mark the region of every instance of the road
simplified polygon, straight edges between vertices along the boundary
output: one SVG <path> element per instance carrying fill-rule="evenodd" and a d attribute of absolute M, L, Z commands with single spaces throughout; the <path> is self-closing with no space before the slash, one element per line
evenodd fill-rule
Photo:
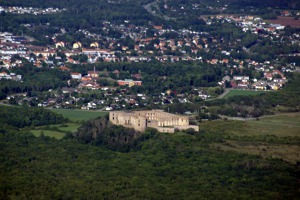
<path fill-rule="evenodd" d="M 219 99 L 220 99 L 227 95 L 232 89 L 230 88 L 225 88 L 224 92 L 220 95 L 216 98 Z"/>
<path fill-rule="evenodd" d="M 272 115 L 265 115 L 255 118 L 249 118 L 235 117 L 231 117 L 220 115 L 220 117 L 224 119 L 225 118 L 230 119 L 228 120 L 233 120 L 244 121 L 257 120 L 258 118 L 260 119 L 273 117 L 280 116 L 287 116 L 300 115 L 300 112 L 293 112 L 289 113 L 279 113 Z"/>
<path fill-rule="evenodd" d="M 154 1 L 154 2 L 148 4 L 143 7 L 151 14 L 156 17 L 164 18 L 164 19 L 168 21 L 171 20 L 175 20 L 175 18 L 172 18 L 162 14 L 162 13 L 157 2 L 158 1 Z M 159 12 L 158 14 L 156 11 L 152 10 L 152 7 L 156 8 Z"/>

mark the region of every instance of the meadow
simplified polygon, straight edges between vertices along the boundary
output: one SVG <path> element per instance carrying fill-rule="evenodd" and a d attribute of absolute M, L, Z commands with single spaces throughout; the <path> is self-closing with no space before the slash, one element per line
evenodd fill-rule
<path fill-rule="evenodd" d="M 258 120 L 251 120 L 242 122 L 240 121 L 231 121 L 228 125 L 220 123 L 224 130 L 227 135 L 226 139 L 219 143 L 215 143 L 210 146 L 225 151 L 233 151 L 245 154 L 256 155 L 266 159 L 275 158 L 294 164 L 300 162 L 300 112 L 297 113 L 289 113 L 272 116 L 266 116 Z"/>
<path fill-rule="evenodd" d="M 79 123 L 66 123 L 64 124 L 49 125 L 43 126 L 38 126 L 31 130 L 29 131 L 32 133 L 37 137 L 40 137 L 42 133 L 44 136 L 53 137 L 51 138 L 61 139 L 69 132 L 73 133 L 74 132 L 78 129 L 81 124 Z"/>
<path fill-rule="evenodd" d="M 253 134 L 254 135 L 273 135 L 281 137 L 300 137 L 300 113 L 287 113 L 289 114 L 284 114 L 272 116 L 266 116 L 257 120 L 252 120 L 247 122 L 248 125 L 250 130 Z"/>
<path fill-rule="evenodd" d="M 230 90 L 230 92 L 223 97 L 226 98 L 227 98 L 240 95 L 246 96 L 253 95 L 258 95 L 264 93 L 268 92 L 266 91 L 247 90 L 243 90 L 233 89 L 235 90 Z"/>
<path fill-rule="evenodd" d="M 56 131 L 46 130 L 32 130 L 30 131 L 34 136 L 38 137 L 42 136 L 42 133 L 45 137 L 46 136 L 57 139 L 62 139 L 65 135 L 65 133 L 60 132 Z"/>
<path fill-rule="evenodd" d="M 58 124 L 54 125 L 38 126 L 33 129 L 29 131 L 34 134 L 37 137 L 41 136 L 41 134 L 52 138 L 61 139 L 67 134 L 65 133 L 72 133 L 76 131 L 82 123 L 82 122 L 97 118 L 98 117 L 104 116 L 108 114 L 107 112 L 91 111 L 81 110 L 61 109 L 51 109 L 51 111 L 55 112 L 55 113 L 63 115 L 63 117 L 67 118 L 71 121 L 70 123 Z"/>

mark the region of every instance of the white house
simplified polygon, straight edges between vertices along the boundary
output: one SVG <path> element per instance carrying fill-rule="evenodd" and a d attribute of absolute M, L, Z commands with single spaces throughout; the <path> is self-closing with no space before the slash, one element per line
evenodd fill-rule
<path fill-rule="evenodd" d="M 82 76 L 82 74 L 76 72 L 72 72 L 71 75 L 72 79 L 76 79 L 81 80 Z"/>

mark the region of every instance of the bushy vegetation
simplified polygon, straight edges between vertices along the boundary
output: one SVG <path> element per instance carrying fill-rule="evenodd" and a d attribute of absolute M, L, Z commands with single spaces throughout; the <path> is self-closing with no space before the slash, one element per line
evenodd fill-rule
<path fill-rule="evenodd" d="M 237 153 L 232 151 L 222 151 L 216 148 L 210 148 L 210 144 L 222 141 L 224 130 L 229 129 L 235 122 L 225 124 L 209 124 L 210 128 L 195 135 L 190 135 L 181 133 L 169 134 L 155 133 L 144 141 L 139 143 L 141 148 L 137 151 L 132 151 L 124 153 L 109 150 L 99 147 L 79 143 L 75 140 L 57 140 L 46 137 L 35 138 L 30 134 L 23 133 L 7 134 L 0 135 L 1 149 L 0 154 L 2 161 L 0 165 L 1 185 L 0 195 L 2 199 L 18 198 L 45 199 L 57 199 L 61 198 L 74 199 L 146 199 L 184 199 L 188 198 L 195 199 L 203 198 L 208 199 L 272 199 L 276 198 L 285 199 L 297 199 L 299 195 L 299 171 L 296 166 L 290 165 L 279 160 L 273 159 L 264 160 L 260 157 Z"/>
<path fill-rule="evenodd" d="M 18 93 L 27 93 L 30 95 L 36 92 L 40 92 L 63 87 L 67 85 L 67 80 L 70 79 L 70 75 L 68 72 L 64 72 L 58 69 L 38 68 L 31 63 L 29 63 L 24 60 L 25 64 L 22 68 L 17 68 L 13 71 L 17 74 L 21 74 L 24 82 L 20 82 L 11 80 L 1 80 L 0 85 L 0 99 L 4 99 L 11 94 Z"/>
<path fill-rule="evenodd" d="M 277 149 L 284 145 L 285 153 L 290 154 L 286 145 L 294 145 L 293 150 L 297 149 L 299 137 L 292 137 L 250 134 L 249 127 L 246 122 L 224 121 L 210 121 L 202 123 L 200 127 L 200 132 L 192 132 L 169 134 L 159 133 L 153 129 L 149 129 L 144 133 L 138 133 L 134 130 L 112 125 L 104 118 L 100 118 L 87 122 L 81 126 L 76 134 L 68 133 L 64 139 L 58 140 L 48 137 L 43 134 L 39 137 L 35 137 L 25 129 L 19 130 L 20 127 L 65 122 L 62 117 L 47 110 L 33 108 L 1 107 L 0 158 L 0 199 L 126 199 L 223 199 L 299 199 L 299 168 L 297 164 L 297 156 L 292 157 L 295 164 L 290 164 L 279 158 L 272 159 L 272 149 L 275 144 Z M 258 145 L 262 150 L 243 151 L 242 146 L 249 150 L 249 144 Z M 64 128 L 55 126 L 49 126 L 49 130 Z M 19 118 L 14 117 L 10 113 L 19 113 Z M 25 124 L 24 119 L 30 120 Z"/>
<path fill-rule="evenodd" d="M 248 123 L 243 121 L 217 120 L 219 114 L 228 116 L 255 117 L 272 113 L 282 107 L 286 111 L 300 111 L 300 74 L 288 75 L 291 80 L 283 90 L 254 96 L 238 96 L 208 101 L 201 100 L 198 92 L 204 87 L 217 86 L 218 81 L 229 73 L 226 65 L 210 65 L 206 61 L 215 58 L 220 60 L 227 57 L 212 47 L 210 51 L 201 50 L 196 55 L 203 58 L 203 62 L 160 63 L 153 60 L 148 63 L 110 63 L 102 62 L 91 65 L 66 65 L 73 71 L 85 75 L 95 67 L 101 73 L 101 86 L 115 86 L 116 80 L 128 78 L 137 73 L 142 75 L 143 86 L 126 88 L 121 87 L 111 93 L 119 94 L 123 92 L 129 95 L 140 93 L 150 96 L 149 101 L 159 99 L 159 94 L 170 92 L 170 96 L 174 99 L 174 103 L 164 102 L 164 109 L 174 113 L 183 113 L 187 110 L 198 113 L 198 119 L 209 119 L 200 124 L 200 132 L 189 130 L 172 134 L 159 133 L 154 129 L 147 129 L 144 133 L 111 124 L 106 117 L 85 121 L 92 116 L 77 116 L 79 111 L 66 111 L 64 116 L 72 116 L 71 120 L 84 120 L 83 124 L 65 124 L 70 121 L 59 114 L 40 108 L 0 106 L 0 199 L 214 199 L 299 199 L 300 195 L 299 145 L 298 126 L 299 117 L 291 123 L 276 118 L 273 123 L 282 124 L 275 131 L 272 122 L 259 119 Z M 104 36 L 115 37 L 119 43 L 133 48 L 134 42 L 128 37 L 117 39 L 124 34 L 116 30 L 103 31 L 104 22 L 111 23 L 111 27 L 125 23 L 144 26 L 150 30 L 145 33 L 148 37 L 153 37 L 153 25 L 162 25 L 171 29 L 188 29 L 201 32 L 207 32 L 218 41 L 223 41 L 222 46 L 232 50 L 231 58 L 244 60 L 248 58 L 257 61 L 275 60 L 277 55 L 299 52 L 296 45 L 285 45 L 267 38 L 259 40 L 257 36 L 241 30 L 232 24 L 211 19 L 213 23 L 208 27 L 199 14 L 239 13 L 263 16 L 265 18 L 275 18 L 279 11 L 268 7 L 283 9 L 298 9 L 300 4 L 296 1 L 222 0 L 202 0 L 199 9 L 194 9 L 199 0 L 175 0 L 171 1 L 137 0 L 88 0 L 84 1 L 72 0 L 19 1 L 15 0 L 3 0 L 0 5 L 11 6 L 30 6 L 40 8 L 55 7 L 67 9 L 63 12 L 51 15 L 17 15 L 0 12 L 1 31 L 7 31 L 17 35 L 26 34 L 36 39 L 32 44 L 39 45 L 53 44 L 52 36 L 64 31 L 68 32 L 57 37 L 57 41 L 61 40 L 71 44 L 75 41 L 83 41 L 87 44 L 93 41 L 77 31 L 84 29 Z M 34 67 L 33 64 L 15 55 L 10 61 L 22 60 L 22 67 L 14 67 L 11 72 L 22 75 L 22 81 L 0 80 L 0 99 L 4 99 L 8 96 L 23 93 L 33 102 L 31 106 L 36 106 L 35 98 L 45 101 L 56 94 L 42 95 L 43 90 L 58 89 L 57 94 L 63 93 L 61 88 L 67 86 L 71 75 L 43 62 L 41 68 Z M 82 95 L 85 104 L 95 99 L 110 98 L 102 92 L 93 92 Z M 263 78 L 263 74 L 255 74 L 254 68 L 244 68 L 242 72 L 237 69 L 232 70 L 231 75 L 259 76 Z M 141 7 L 152 2 L 159 15 L 152 15 Z M 186 94 L 189 103 L 180 103 L 177 94 Z M 161 36 L 168 38 L 177 38 L 179 33 L 170 32 Z M 145 50 L 153 50 L 158 39 L 145 46 Z M 81 55 L 72 58 L 85 63 L 88 57 Z M 222 87 L 214 87 L 213 91 L 215 95 L 222 93 Z M 66 56 L 58 51 L 56 56 L 65 62 Z M 60 65 L 53 55 L 49 57 L 56 67 Z M 299 62 L 299 58 L 286 58 L 286 62 Z M 231 47 L 226 44 L 233 43 L 239 38 L 241 42 Z M 293 32 L 297 33 L 297 29 L 285 29 L 286 34 Z M 183 53 L 169 51 L 168 55 L 183 55 Z M 27 104 L 11 98 L 10 102 Z M 163 9 L 165 3 L 172 9 Z M 75 81 L 71 81 L 70 86 L 76 86 Z M 114 74 L 113 70 L 119 70 L 119 75 Z M 149 103 L 149 109 L 157 106 Z M 80 97 L 74 91 L 73 97 Z M 221 10 L 224 6 L 228 4 L 226 10 Z M 57 100 L 62 103 L 62 96 Z M 243 47 L 251 53 L 246 53 Z"/>
<path fill-rule="evenodd" d="M 102 117 L 97 119 L 88 121 L 82 125 L 74 135 L 79 141 L 88 144 L 93 144 L 99 146 L 104 146 L 110 149 L 125 152 L 139 148 L 139 142 L 140 142 L 154 134 L 158 131 L 150 129 L 144 133 L 142 133 L 134 130 L 134 129 L 121 126 L 114 125 L 109 122 L 108 118 Z"/>
<path fill-rule="evenodd" d="M 0 114 L 0 121 L 1 127 L 0 125 L 1 131 L 2 133 L 6 131 L 6 126 L 11 126 L 17 128 L 23 128 L 26 126 L 38 126 L 52 124 L 58 124 L 62 123 L 67 122 L 67 119 L 62 117 L 63 116 L 52 112 L 51 111 L 40 108 L 19 107 L 5 106 L 0 106 L 1 111 Z"/>

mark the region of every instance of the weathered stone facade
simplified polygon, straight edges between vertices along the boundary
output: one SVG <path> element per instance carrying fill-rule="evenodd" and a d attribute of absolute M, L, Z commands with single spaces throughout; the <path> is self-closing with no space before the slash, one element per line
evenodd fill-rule
<path fill-rule="evenodd" d="M 110 122 L 116 125 L 121 125 L 130 128 L 134 128 L 135 130 L 143 132 L 148 127 L 154 128 L 161 132 L 165 132 L 174 133 L 176 129 L 180 130 L 184 130 L 192 127 L 196 131 L 200 131 L 198 126 L 189 125 L 189 117 L 185 116 L 178 115 L 167 113 L 161 110 L 145 110 L 143 111 L 114 111 L 109 113 L 109 118 Z"/>

